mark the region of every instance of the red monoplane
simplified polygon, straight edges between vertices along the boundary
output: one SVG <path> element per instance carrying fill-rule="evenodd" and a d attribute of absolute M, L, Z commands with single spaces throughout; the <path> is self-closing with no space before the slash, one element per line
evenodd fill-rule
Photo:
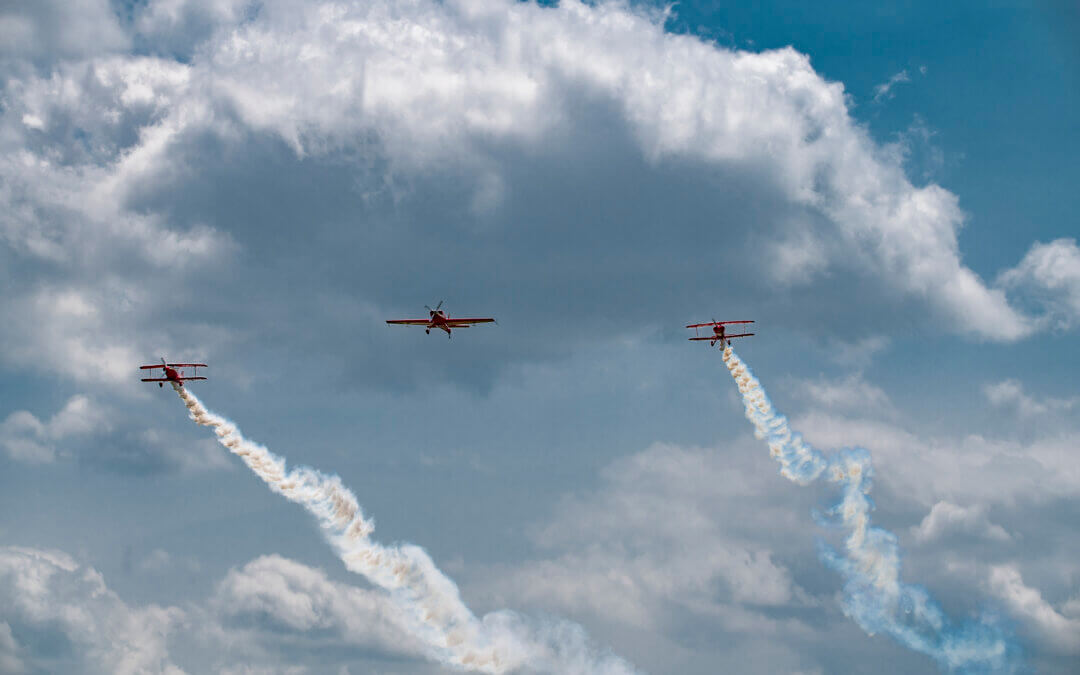
<path fill-rule="evenodd" d="M 175 382 L 182 386 L 185 381 L 204 380 L 208 378 L 201 376 L 197 376 L 197 367 L 207 367 L 207 364 L 195 363 L 167 363 L 163 357 L 161 365 L 145 365 L 140 367 L 141 370 L 164 369 L 164 377 L 158 378 L 142 378 L 142 382 L 157 382 L 161 388 L 165 382 Z M 187 377 L 182 369 L 192 368 L 192 375 Z"/>
<path fill-rule="evenodd" d="M 488 323 L 496 322 L 494 318 L 452 318 L 445 312 L 440 309 L 444 301 L 440 301 L 437 306 L 433 309 L 425 305 L 429 312 L 429 319 L 407 319 L 387 320 L 386 324 L 397 325 L 412 325 L 425 327 L 425 333 L 430 334 L 431 329 L 436 328 L 446 331 L 449 339 L 452 328 L 466 328 L 473 324 Z"/>
<path fill-rule="evenodd" d="M 685 326 L 688 328 L 694 328 L 697 336 L 697 329 L 704 327 L 711 327 L 714 335 L 707 337 L 692 337 L 688 340 L 695 341 L 709 341 L 712 347 L 719 341 L 722 347 L 727 345 L 727 341 L 734 338 L 753 336 L 755 333 L 749 333 L 727 334 L 724 326 L 735 324 L 751 324 L 754 320 L 738 320 L 734 321 L 715 321 L 707 323 L 693 324 Z"/>

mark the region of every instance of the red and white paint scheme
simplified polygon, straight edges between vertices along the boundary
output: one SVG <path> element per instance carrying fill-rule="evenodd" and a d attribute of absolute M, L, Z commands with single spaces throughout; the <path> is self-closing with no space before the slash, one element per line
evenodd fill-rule
<path fill-rule="evenodd" d="M 164 377 L 158 378 L 142 378 L 142 382 L 157 382 L 161 388 L 165 382 L 175 382 L 182 386 L 185 381 L 204 380 L 208 378 L 201 376 L 197 376 L 197 367 L 207 367 L 207 364 L 193 363 L 166 363 L 165 359 L 161 358 L 162 363 L 159 365 L 145 365 L 140 367 L 141 370 L 164 369 Z M 192 375 L 187 377 L 182 369 L 192 368 Z"/>
<path fill-rule="evenodd" d="M 688 328 L 694 328 L 697 336 L 697 329 L 704 327 L 711 327 L 714 335 L 707 337 L 702 337 L 696 336 L 688 339 L 692 341 L 710 341 L 710 346 L 714 346 L 718 342 L 724 347 L 729 339 L 753 336 L 755 333 L 747 333 L 727 334 L 724 326 L 735 324 L 750 324 L 754 322 L 753 320 L 737 320 L 733 321 L 715 321 L 707 323 L 693 324 L 685 326 Z"/>
<path fill-rule="evenodd" d="M 433 309 L 425 305 L 429 312 L 429 319 L 405 319 L 385 320 L 388 325 L 412 325 L 425 327 L 425 333 L 430 334 L 432 328 L 442 329 L 450 338 L 452 329 L 457 328 L 466 328 L 473 324 L 490 323 L 496 322 L 494 318 L 452 318 L 445 312 L 440 309 L 444 301 L 440 301 L 437 306 Z"/>

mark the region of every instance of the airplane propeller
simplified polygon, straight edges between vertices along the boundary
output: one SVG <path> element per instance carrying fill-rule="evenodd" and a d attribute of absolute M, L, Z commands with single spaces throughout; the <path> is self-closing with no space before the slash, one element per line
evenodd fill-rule
<path fill-rule="evenodd" d="M 433 310 L 430 306 L 424 305 L 427 310 L 428 308 L 430 316 L 434 316 L 436 312 L 438 312 L 442 305 L 445 300 L 440 300 Z"/>

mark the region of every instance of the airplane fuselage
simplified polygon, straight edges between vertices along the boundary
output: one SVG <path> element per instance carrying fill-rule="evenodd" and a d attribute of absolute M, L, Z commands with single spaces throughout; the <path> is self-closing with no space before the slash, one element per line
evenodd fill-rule
<path fill-rule="evenodd" d="M 443 330 L 449 335 L 451 334 L 451 329 L 447 324 L 448 317 L 441 311 L 432 311 L 430 314 L 430 320 L 426 327 L 425 332 L 429 335 L 432 328 L 437 328 Z"/>
<path fill-rule="evenodd" d="M 180 386 L 183 386 L 183 382 L 180 378 L 178 371 L 165 364 L 163 359 L 163 368 L 165 377 L 171 382 L 175 383 L 179 383 Z M 159 388 L 163 388 L 163 383 L 159 382 Z"/>
<path fill-rule="evenodd" d="M 716 342 L 720 342 L 722 346 L 725 346 L 725 325 L 713 325 L 714 339 L 710 342 L 710 346 L 715 346 Z"/>

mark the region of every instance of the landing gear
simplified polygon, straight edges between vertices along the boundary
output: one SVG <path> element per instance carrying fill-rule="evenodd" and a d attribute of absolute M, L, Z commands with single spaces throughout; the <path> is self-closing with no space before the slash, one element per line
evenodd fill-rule
<path fill-rule="evenodd" d="M 159 383 L 161 382 L 157 383 L 159 384 L 159 388 L 162 388 L 163 387 L 163 383 Z"/>
<path fill-rule="evenodd" d="M 430 329 L 425 329 L 425 333 L 428 334 L 430 334 Z"/>

